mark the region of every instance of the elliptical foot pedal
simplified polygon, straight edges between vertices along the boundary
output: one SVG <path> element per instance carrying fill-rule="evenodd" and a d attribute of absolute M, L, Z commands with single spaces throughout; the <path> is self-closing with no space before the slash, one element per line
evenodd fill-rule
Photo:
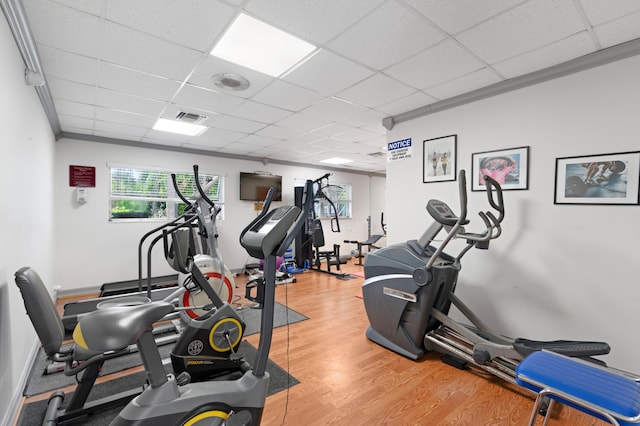
<path fill-rule="evenodd" d="M 465 370 L 468 366 L 468 362 L 461 358 L 448 354 L 446 354 L 441 357 L 442 362 L 448 365 L 450 365 L 461 370 Z"/>
<path fill-rule="evenodd" d="M 227 418 L 225 425 L 230 426 L 246 426 L 250 425 L 252 421 L 252 416 L 247 410 L 243 410 L 232 414 Z"/>

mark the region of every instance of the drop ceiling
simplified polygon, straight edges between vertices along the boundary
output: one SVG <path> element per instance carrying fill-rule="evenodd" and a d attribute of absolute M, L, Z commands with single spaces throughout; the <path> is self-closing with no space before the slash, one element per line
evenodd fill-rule
<path fill-rule="evenodd" d="M 365 173 L 384 174 L 386 166 L 384 119 L 496 86 L 640 38 L 640 2 L 633 0 L 316 0 L 55 0 L 23 0 L 24 11 L 46 83 L 43 89 L 50 93 L 59 126 L 51 124 L 58 136 L 137 145 L 148 144 L 161 147 L 286 164 L 295 163 L 319 166 L 319 161 L 336 156 L 354 161 L 338 168 Z M 320 51 L 297 68 L 277 79 L 213 57 L 209 53 L 240 12 L 288 32 L 318 47 Z M 207 130 L 194 138 L 151 129 L 158 118 L 174 119 L 181 113 L 200 115 Z M 249 80 L 250 86 L 242 92 L 218 88 L 212 76 L 223 73 L 239 74 Z"/>

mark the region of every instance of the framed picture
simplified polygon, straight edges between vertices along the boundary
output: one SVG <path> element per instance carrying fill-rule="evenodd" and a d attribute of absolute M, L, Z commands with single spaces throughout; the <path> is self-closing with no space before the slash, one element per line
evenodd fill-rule
<path fill-rule="evenodd" d="M 486 190 L 484 176 L 490 176 L 500 184 L 503 190 L 524 190 L 528 189 L 529 162 L 529 146 L 499 150 L 476 153 L 472 154 L 472 191 L 482 191 Z"/>
<path fill-rule="evenodd" d="M 457 135 L 450 135 L 423 141 L 423 183 L 446 181 L 456 181 L 456 149 Z"/>
<path fill-rule="evenodd" d="M 556 159 L 554 204 L 589 204 L 612 205 L 640 205 L 639 187 L 640 183 L 640 152 L 627 152 L 621 153 L 559 158 Z"/>

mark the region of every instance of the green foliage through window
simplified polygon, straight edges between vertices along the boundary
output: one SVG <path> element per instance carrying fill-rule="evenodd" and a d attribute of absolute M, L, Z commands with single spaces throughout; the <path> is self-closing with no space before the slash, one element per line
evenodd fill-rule
<path fill-rule="evenodd" d="M 120 168 L 112 167 L 111 172 L 110 220 L 129 219 L 173 219 L 184 213 L 186 205 L 180 200 L 174 189 L 171 179 L 171 172 L 165 171 L 153 171 L 140 169 Z M 221 206 L 223 202 L 223 178 L 219 176 L 205 175 L 201 174 L 199 178 L 201 185 L 205 188 L 210 185 L 206 184 L 218 177 L 208 190 L 207 195 L 212 201 Z M 181 193 L 189 200 L 197 193 L 193 173 L 176 173 L 176 182 Z"/>
<path fill-rule="evenodd" d="M 322 191 L 334 204 L 339 218 L 352 218 L 351 184 L 332 184 L 323 188 Z M 317 198 L 315 201 L 315 209 L 316 217 L 321 218 L 335 218 L 333 208 L 327 200 L 322 198 Z"/>

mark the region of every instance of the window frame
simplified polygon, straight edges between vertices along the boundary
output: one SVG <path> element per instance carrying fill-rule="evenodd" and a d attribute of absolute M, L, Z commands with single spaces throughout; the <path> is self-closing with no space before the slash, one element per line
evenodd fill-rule
<path fill-rule="evenodd" d="M 328 198 L 334 203 L 337 211 L 337 215 L 339 219 L 351 219 L 353 215 L 352 188 L 352 184 L 344 183 L 332 183 L 327 187 L 323 188 L 323 191 Z M 335 217 L 332 206 L 325 199 L 316 199 L 314 203 L 315 217 L 321 219 L 331 219 Z"/>
<path fill-rule="evenodd" d="M 109 172 L 109 201 L 108 222 L 113 223 L 152 222 L 162 222 L 172 220 L 179 216 L 180 205 L 185 205 L 175 192 L 170 174 L 175 173 L 179 181 L 183 179 L 190 180 L 189 184 L 190 188 L 183 194 L 188 199 L 196 190 L 193 180 L 193 172 L 185 172 L 135 165 L 122 165 L 108 164 Z M 127 174 L 132 175 L 154 174 L 158 176 L 156 180 L 162 187 L 156 192 L 147 193 L 143 190 L 128 191 L 129 188 L 114 192 L 114 170 L 120 170 L 123 175 Z M 115 203 L 121 201 L 157 202 L 161 204 L 158 210 L 153 207 L 150 215 L 145 217 L 143 212 L 139 210 L 131 211 L 127 217 L 114 217 Z M 217 177 L 219 182 L 213 186 L 207 195 L 222 210 L 216 219 L 224 219 L 224 176 L 219 174 L 212 174 L 199 172 L 199 177 L 201 182 Z M 157 215 L 160 210 L 163 214 Z M 138 181 L 130 184 L 138 184 Z"/>

